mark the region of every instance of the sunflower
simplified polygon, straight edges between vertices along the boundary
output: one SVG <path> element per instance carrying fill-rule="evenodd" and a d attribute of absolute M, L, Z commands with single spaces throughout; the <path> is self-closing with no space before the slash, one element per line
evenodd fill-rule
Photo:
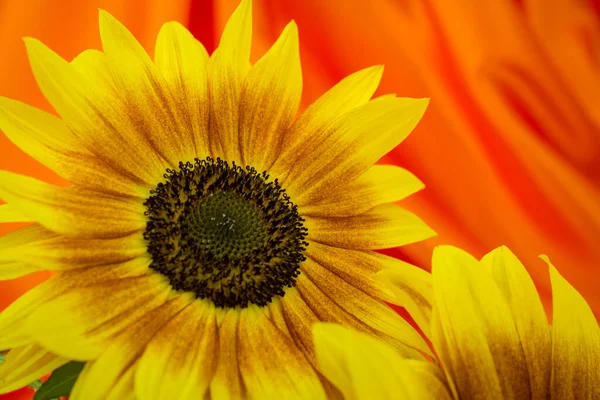
<path fill-rule="evenodd" d="M 508 248 L 500 247 L 489 253 L 479 262 L 466 252 L 448 245 L 434 249 L 432 276 L 410 289 L 400 280 L 402 276 L 393 271 L 384 271 L 380 274 L 404 302 L 422 331 L 431 339 L 433 349 L 442 363 L 406 359 L 387 344 L 365 335 L 334 324 L 320 323 L 313 327 L 317 355 L 322 371 L 344 394 L 347 399 L 390 399 L 394 398 L 423 399 L 600 399 L 600 328 L 587 302 L 560 274 L 545 255 L 540 257 L 549 264 L 553 296 L 553 324 L 549 325 L 541 302 L 533 282 L 522 264 Z"/>
<path fill-rule="evenodd" d="M 9 99 L 0 99 L 0 127 L 12 142 L 74 184 L 64 189 L 6 171 L 0 173 L 1 220 L 35 222 L 0 238 L 0 278 L 9 279 L 39 270 L 57 271 L 51 279 L 25 294 L 0 314 L 0 349 L 11 349 L 0 369 L 0 393 L 13 390 L 72 360 L 87 361 L 71 393 L 72 399 L 199 399 L 208 394 L 213 398 L 322 398 L 336 393 L 317 368 L 310 325 L 318 321 L 336 322 L 382 338 L 408 358 L 422 359 L 429 351 L 423 339 L 384 302 L 394 297 L 374 276 L 379 270 L 391 268 L 410 276 L 417 268 L 372 251 L 426 239 L 434 233 L 417 217 L 392 203 L 424 187 L 420 181 L 404 168 L 373 164 L 408 135 L 423 115 L 428 101 L 387 95 L 370 101 L 382 75 L 382 67 L 370 67 L 345 78 L 297 117 L 302 81 L 296 24 L 290 22 L 270 50 L 252 66 L 249 61 L 251 34 L 251 2 L 242 0 L 225 29 L 218 48 L 210 57 L 200 42 L 178 23 L 165 23 L 158 36 L 153 62 L 126 28 L 104 11 L 99 12 L 103 52 L 88 49 L 68 63 L 36 40 L 25 39 L 35 79 L 60 118 Z"/>

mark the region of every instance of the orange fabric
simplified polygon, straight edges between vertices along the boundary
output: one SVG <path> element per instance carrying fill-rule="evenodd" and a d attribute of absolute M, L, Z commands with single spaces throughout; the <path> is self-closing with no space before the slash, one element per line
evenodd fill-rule
<path fill-rule="evenodd" d="M 35 392 L 31 389 L 27 387 L 15 391 L 7 394 L 0 395 L 0 400 L 30 400 L 32 399 Z"/>
<path fill-rule="evenodd" d="M 382 161 L 407 167 L 425 182 L 427 189 L 403 203 L 421 216 L 440 234 L 436 239 L 391 252 L 429 269 L 432 249 L 437 244 L 453 244 L 479 256 L 505 243 L 524 261 L 548 304 L 550 297 L 547 267 L 536 255 L 546 253 L 561 272 L 584 295 L 596 313 L 600 313 L 600 247 L 597 242 L 600 237 L 600 27 L 596 5 L 586 0 L 484 0 L 480 1 L 392 0 L 354 1 L 338 0 L 254 0 L 254 58 L 264 52 L 291 18 L 299 25 L 304 79 L 304 105 L 347 74 L 372 64 L 386 64 L 380 94 L 391 92 L 410 97 L 431 97 L 430 108 L 413 134 Z M 237 0 L 215 2 L 216 28 L 219 33 Z"/>
<path fill-rule="evenodd" d="M 36 84 L 29 66 L 22 37 L 28 36 L 40 39 L 59 54 L 69 60 L 87 48 L 101 48 L 98 27 L 98 8 L 105 9 L 123 22 L 136 36 L 152 55 L 154 42 L 160 26 L 166 21 L 175 20 L 187 24 L 190 0 L 127 0 L 62 0 L 59 5 L 56 1 L 48 0 L 19 1 L 13 0 L 0 0 L 0 95 L 22 101 L 48 111 L 52 111 Z M 35 177 L 57 185 L 67 185 L 67 182 L 29 157 L 9 142 L 4 135 L 0 135 L 0 169 L 13 171 Z M 10 281 L 0 282 L 0 311 L 23 293 L 49 277 L 50 273 L 45 272 Z M 17 228 L 18 224 L 0 224 L 0 235 Z"/>

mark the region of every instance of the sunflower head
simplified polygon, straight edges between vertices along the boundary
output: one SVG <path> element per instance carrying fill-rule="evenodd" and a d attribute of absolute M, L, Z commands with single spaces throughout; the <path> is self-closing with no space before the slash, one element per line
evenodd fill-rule
<path fill-rule="evenodd" d="M 192 292 L 200 299 L 208 298 L 218 307 L 245 307 L 250 303 L 264 307 L 275 295 L 283 296 L 285 287 L 294 287 L 300 264 L 304 259 L 307 231 L 295 206 L 276 180 L 270 182 L 266 172 L 260 174 L 252 167 L 241 168 L 234 163 L 208 157 L 203 160 L 196 158 L 194 163 L 180 163 L 178 170 L 167 170 L 164 183 L 159 183 L 145 203 L 148 222 L 144 234 L 152 260 L 150 268 L 166 276 L 175 290 Z"/>
<path fill-rule="evenodd" d="M 336 393 L 317 365 L 310 327 L 317 321 L 336 322 L 382 338 L 408 357 L 420 359 L 430 352 L 422 338 L 384 302 L 394 300 L 394 295 L 374 278 L 378 271 L 389 268 L 407 272 L 421 270 L 375 251 L 431 238 L 433 231 L 415 215 L 394 203 L 424 187 L 411 172 L 396 166 L 374 164 L 409 135 L 425 111 L 427 100 L 383 96 L 372 100 L 383 70 L 375 66 L 350 75 L 298 114 L 302 88 L 297 26 L 291 21 L 265 55 L 253 65 L 249 62 L 251 35 L 251 2 L 243 0 L 224 29 L 218 49 L 211 55 L 182 25 L 167 22 L 159 33 L 153 60 L 124 26 L 106 12 L 99 13 L 102 51 L 86 50 L 69 63 L 35 39 L 25 41 L 35 78 L 59 117 L 12 100 L 0 98 L 0 128 L 17 145 L 73 184 L 65 189 L 0 170 L 0 197 L 9 204 L 0 206 L 0 221 L 33 221 L 32 225 L 0 238 L 0 278 L 8 279 L 47 268 L 57 273 L 0 314 L 0 349 L 11 349 L 0 369 L 0 392 L 16 389 L 72 360 L 87 361 L 70 395 L 74 399 L 138 398 L 143 400 L 217 398 L 322 398 Z M 34 354 L 37 360 L 30 369 L 19 368 L 20 363 Z"/>
<path fill-rule="evenodd" d="M 409 287 L 402 282 L 402 275 L 394 271 L 384 271 L 380 275 L 400 297 L 406 300 L 404 304 L 431 341 L 434 352 L 438 358 L 435 362 L 407 359 L 389 346 L 371 337 L 333 324 L 317 324 L 313 327 L 318 358 L 325 374 L 348 398 L 359 399 L 383 398 L 430 399 L 600 399 L 600 328 L 588 303 L 562 276 L 545 255 L 540 257 L 548 264 L 552 290 L 552 326 L 548 321 L 536 288 L 525 267 L 507 247 L 502 246 L 490 252 L 479 261 L 463 250 L 449 246 L 439 246 L 434 250 L 431 276 L 424 275 L 422 285 Z"/>

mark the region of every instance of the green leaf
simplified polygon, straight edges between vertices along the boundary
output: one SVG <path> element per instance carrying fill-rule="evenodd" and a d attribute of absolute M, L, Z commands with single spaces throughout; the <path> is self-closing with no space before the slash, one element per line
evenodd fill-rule
<path fill-rule="evenodd" d="M 35 381 L 28 385 L 28 387 L 34 390 L 34 391 L 38 391 L 42 385 L 44 383 L 39 379 Z"/>
<path fill-rule="evenodd" d="M 3 362 L 6 356 L 6 353 L 0 352 L 0 365 Z"/>
<path fill-rule="evenodd" d="M 55 370 L 49 378 L 39 389 L 35 394 L 33 400 L 50 400 L 62 396 L 68 396 L 70 393 L 74 385 L 76 380 L 85 364 L 81 362 L 70 362 Z"/>

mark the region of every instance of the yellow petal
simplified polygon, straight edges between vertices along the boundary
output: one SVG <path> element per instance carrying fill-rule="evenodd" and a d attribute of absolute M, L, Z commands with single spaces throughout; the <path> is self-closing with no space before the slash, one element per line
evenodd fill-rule
<path fill-rule="evenodd" d="M 377 274 L 380 280 L 387 285 L 393 291 L 395 298 L 387 301 L 404 307 L 415 321 L 426 337 L 431 338 L 430 325 L 432 311 L 433 295 L 433 291 L 431 275 L 427 272 L 417 267 L 389 257 L 387 264 L 388 267 Z"/>
<path fill-rule="evenodd" d="M 304 142 L 293 148 L 286 147 L 286 153 L 281 156 L 286 167 L 286 173 L 281 178 L 296 205 L 301 206 L 310 204 L 313 197 L 323 196 L 322 192 L 328 193 L 327 197 L 333 197 L 337 188 L 355 179 L 363 173 L 384 155 L 398 145 L 410 133 L 422 116 L 428 103 L 428 99 L 418 99 L 396 98 L 392 96 L 386 96 L 358 107 L 346 115 L 334 121 L 325 129 L 312 135 L 306 134 Z M 274 169 L 277 174 L 279 169 Z"/>
<path fill-rule="evenodd" d="M 125 372 L 121 374 L 116 382 L 110 389 L 106 396 L 106 400 L 137 400 L 135 392 L 135 376 L 138 363 L 136 362 L 129 368 L 125 370 Z"/>
<path fill-rule="evenodd" d="M 352 110 L 368 102 L 378 86 L 383 72 L 383 66 L 374 66 L 356 72 L 343 79 L 308 107 L 298 118 L 284 135 L 284 149 L 287 153 L 291 149 L 301 148 L 301 146 L 327 128 L 340 117 Z M 284 172 L 287 168 L 286 158 L 279 158 L 276 164 L 282 166 Z"/>
<path fill-rule="evenodd" d="M 63 121 L 52 115 L 22 103 L 4 98 L 0 98 L 0 128 L 12 142 L 25 152 L 64 178 L 75 184 L 105 192 L 137 196 L 137 182 L 126 178 L 105 164 L 85 148 L 81 142 L 76 138 Z M 108 186 L 107 181 L 112 182 Z"/>
<path fill-rule="evenodd" d="M 240 369 L 238 361 L 239 344 L 237 334 L 239 322 L 239 310 L 235 309 L 227 309 L 223 314 L 219 327 L 218 340 L 219 338 L 218 362 L 216 371 L 210 386 L 210 398 L 214 399 L 231 400 L 243 398 L 247 396 L 243 383 L 240 376 Z"/>
<path fill-rule="evenodd" d="M 10 262 L 0 261 L 0 280 L 9 280 L 14 279 L 36 272 L 40 271 L 40 269 L 34 265 L 22 263 L 14 262 Z"/>
<path fill-rule="evenodd" d="M 12 268 L 19 266 L 36 270 L 65 270 L 123 263 L 147 254 L 146 245 L 142 235 L 138 233 L 131 235 L 113 239 L 75 239 L 61 236 L 35 224 L 12 232 L 0 237 L 0 276 Z"/>
<path fill-rule="evenodd" d="M 290 124 L 298 109 L 300 103 L 302 91 L 302 76 L 299 51 L 298 36 L 298 30 L 296 25 L 293 21 L 288 24 L 272 47 L 252 68 L 247 75 L 241 95 L 240 102 L 240 125 L 239 129 L 242 163 L 253 166 L 259 171 L 268 169 L 276 159 L 281 150 L 283 134 Z"/>
<path fill-rule="evenodd" d="M 150 342 L 139 362 L 136 374 L 136 392 L 139 399 L 144 400 L 158 400 L 170 398 L 184 400 L 202 399 L 207 391 L 216 367 L 218 346 L 217 323 L 214 306 L 208 302 L 204 302 L 197 300 L 188 306 L 162 327 Z"/>
<path fill-rule="evenodd" d="M 0 348 L 3 349 L 15 348 L 21 346 L 25 346 L 33 343 L 33 339 L 25 332 L 23 328 L 25 323 L 32 312 L 47 301 L 59 295 L 57 282 L 57 278 L 54 277 L 49 280 L 44 282 L 27 292 L 12 303 L 4 310 L 0 314 Z"/>
<path fill-rule="evenodd" d="M 19 211 L 17 208 L 12 205 L 6 204 L 2 204 L 0 207 L 0 223 L 28 222 L 32 222 L 31 218 L 28 217 Z"/>
<path fill-rule="evenodd" d="M 405 264 L 398 260 L 375 252 L 359 250 L 344 249 L 337 247 L 325 245 L 317 242 L 311 241 L 306 250 L 306 255 L 316 260 L 320 263 L 327 266 L 327 269 L 341 279 L 372 297 L 381 299 L 393 303 L 394 295 L 390 289 L 376 277 L 377 273 L 390 265 Z"/>
<path fill-rule="evenodd" d="M 428 346 L 412 326 L 387 305 L 361 291 L 328 270 L 332 260 L 321 259 L 318 252 L 309 257 L 302 264 L 302 272 L 324 293 L 341 308 L 375 330 L 394 338 L 405 345 L 419 350 L 430 355 Z"/>
<path fill-rule="evenodd" d="M 0 365 L 0 394 L 7 393 L 25 386 L 36 380 L 57 368 L 67 363 L 69 360 L 51 353 L 35 343 L 24 346 L 14 348 L 9 352 L 4 360 Z"/>
<path fill-rule="evenodd" d="M 228 58 L 240 67 L 244 66 L 251 67 L 249 62 L 252 36 L 252 0 L 241 0 L 235 11 L 233 12 L 225 26 L 219 43 L 218 50 L 223 56 Z"/>
<path fill-rule="evenodd" d="M 28 318 L 43 305 L 50 302 L 54 299 L 73 288 L 88 286 L 103 282 L 145 275 L 148 271 L 148 261 L 140 262 L 140 258 L 128 262 L 116 265 L 104 265 L 67 271 L 40 284 L 20 297 L 7 308 L 0 313 L 0 348 L 5 349 L 30 344 L 33 340 L 25 329 Z"/>
<path fill-rule="evenodd" d="M 332 192 L 321 192 L 321 198 L 312 197 L 310 203 L 298 209 L 301 215 L 320 216 L 326 217 L 340 216 L 344 217 L 360 214 L 382 204 L 396 202 L 424 188 L 424 184 L 410 172 L 400 167 L 389 165 L 376 165 L 370 168 L 353 182 L 344 185 Z"/>
<path fill-rule="evenodd" d="M 58 235 L 47 230 L 36 224 L 35 224 L 11 232 L 0 237 L 0 280 L 13 279 L 37 271 L 46 269 L 44 264 L 36 263 L 37 259 L 30 253 L 20 250 L 24 247 L 27 247 L 29 243 L 39 241 L 43 243 L 47 240 L 58 237 Z"/>
<path fill-rule="evenodd" d="M 177 166 L 180 161 L 186 162 L 195 151 L 190 134 L 183 117 L 169 90 L 165 81 L 143 48 L 128 30 L 118 21 L 108 13 L 101 10 L 99 17 L 100 34 L 103 48 L 115 84 L 126 105 L 129 115 L 135 115 L 139 128 L 137 133 L 148 140 L 150 148 L 173 166 Z"/>
<path fill-rule="evenodd" d="M 511 310 L 522 346 L 529 373 L 529 380 L 533 399 L 547 399 L 548 395 L 551 367 L 551 338 L 547 318 L 542 304 L 534 284 L 526 270 L 516 256 L 507 247 L 502 246 L 485 255 L 481 260 L 481 264 L 488 269 L 505 298 Z"/>
<path fill-rule="evenodd" d="M 72 359 L 87 360 L 97 358 L 111 341 L 113 336 L 130 325 L 138 319 L 165 303 L 170 287 L 160 277 L 154 275 L 119 279 L 82 287 L 73 288 L 37 308 L 27 319 L 24 330 L 39 343 L 53 352 Z"/>
<path fill-rule="evenodd" d="M 283 298 L 277 299 L 269 307 L 273 315 L 278 308 L 290 336 L 297 346 L 304 349 L 306 358 L 312 363 L 313 367 L 317 367 L 316 358 L 312 337 L 311 326 L 320 320 L 312 310 L 308 306 L 297 290 L 289 289 Z M 277 318 L 273 317 L 274 322 L 277 324 Z"/>
<path fill-rule="evenodd" d="M 255 306 L 251 306 L 241 311 L 238 335 L 239 339 L 239 352 L 238 357 L 241 373 L 250 398 L 265 399 L 277 398 L 294 399 L 325 399 L 325 394 L 318 378 L 312 367 L 300 350 L 289 337 L 282 332 Z"/>
<path fill-rule="evenodd" d="M 320 372 L 317 363 L 312 336 L 311 326 L 319 320 L 299 296 L 297 291 L 288 291 L 285 296 L 285 300 L 280 297 L 274 298 L 268 307 L 267 314 L 276 327 L 293 341 L 316 371 L 316 373 L 320 380 L 326 395 L 327 399 L 341 399 L 341 395 L 337 389 L 329 382 L 325 378 Z M 286 304 L 285 311 L 283 304 Z"/>
<path fill-rule="evenodd" d="M 79 71 L 77 63 L 72 65 L 68 63 L 37 40 L 26 39 L 26 45 L 33 73 L 42 92 L 86 149 L 127 179 L 141 185 L 155 184 L 165 171 L 165 163 L 153 151 L 145 136 L 145 124 L 139 125 L 143 119 L 139 115 L 130 113 L 128 106 L 103 79 L 94 79 L 95 70 L 85 74 Z"/>
<path fill-rule="evenodd" d="M 387 204 L 376 207 L 369 211 L 359 215 L 347 217 L 307 217 L 305 225 L 308 229 L 310 240 L 333 246 L 351 249 L 372 250 L 396 247 L 416 242 L 435 236 L 435 232 L 428 227 L 422 220 L 412 213 L 400 207 L 391 204 Z"/>
<path fill-rule="evenodd" d="M 353 331 L 335 324 L 317 323 L 313 328 L 315 345 L 320 366 L 328 379 L 332 381 L 342 392 L 346 399 L 366 400 L 375 399 L 452 399 L 440 375 L 435 370 L 436 366 L 424 361 L 408 360 L 404 359 L 396 352 L 394 348 L 368 335 Z"/>
<path fill-rule="evenodd" d="M 359 318 L 353 315 L 347 310 L 339 306 L 328 294 L 323 292 L 306 274 L 301 274 L 297 279 L 297 283 L 296 288 L 287 289 L 285 299 L 289 296 L 291 300 L 297 295 L 293 294 L 296 290 L 300 297 L 296 301 L 302 300 L 320 321 L 337 323 L 350 328 L 376 336 L 386 341 L 396 348 L 405 358 L 424 359 L 422 353 L 416 348 L 423 348 L 422 338 L 416 339 L 419 335 L 412 328 L 413 334 L 408 331 L 403 331 L 395 332 L 394 336 L 390 336 L 378 330 L 373 328 Z M 285 310 L 288 306 L 287 299 L 283 304 Z M 300 306 L 294 305 L 294 309 Z M 300 309 L 300 316 L 303 312 Z"/>
<path fill-rule="evenodd" d="M 482 268 L 478 261 L 462 250 L 449 246 L 440 246 L 434 249 L 432 273 L 434 292 L 434 311 L 432 319 L 431 334 L 432 342 L 445 369 L 448 380 L 452 380 L 461 397 L 469 398 L 478 396 L 489 399 L 530 398 L 530 393 L 527 367 L 514 321 L 507 303 L 490 274 Z"/>
<path fill-rule="evenodd" d="M 134 383 L 136 364 L 148 343 L 152 338 L 165 324 L 191 301 L 191 296 L 178 296 L 146 314 L 134 322 L 119 335 L 114 338 L 104 352 L 95 360 L 87 365 L 78 378 L 70 396 L 74 399 L 97 400 L 121 400 L 117 395 L 123 393 L 123 389 L 128 387 L 130 392 L 134 392 Z"/>
<path fill-rule="evenodd" d="M 552 369 L 550 393 L 552 398 L 563 399 L 569 399 L 580 398 L 575 394 L 586 394 L 587 398 L 600 398 L 600 329 L 591 309 L 583 297 L 561 275 L 545 255 L 541 258 L 549 264 L 553 296 L 552 362 Z"/>
<path fill-rule="evenodd" d="M 203 45 L 197 40 L 192 35 L 187 29 L 177 22 L 167 22 L 161 29 L 157 39 L 154 59 L 158 70 L 164 78 L 169 89 L 174 95 L 174 100 L 184 116 L 185 120 L 189 125 L 190 139 L 190 149 L 193 149 L 192 156 L 202 158 L 208 156 L 209 114 L 208 73 L 208 54 Z"/>
<path fill-rule="evenodd" d="M 239 102 L 244 80 L 250 68 L 249 58 L 252 35 L 252 0 L 243 0 L 231 16 L 224 29 L 219 46 L 212 55 L 210 66 L 209 90 L 210 98 L 210 116 L 211 138 L 210 142 L 211 156 L 219 156 L 227 160 L 239 162 L 241 157 L 240 153 L 238 132 L 239 128 Z"/>
<path fill-rule="evenodd" d="M 123 236 L 145 229 L 144 208 L 142 201 L 116 197 L 74 187 L 61 189 L 35 179 L 5 171 L 0 171 L 0 197 L 12 204 L 21 212 L 53 231 L 69 236 L 96 238 L 103 238 Z"/>
<path fill-rule="evenodd" d="M 88 49 L 76 56 L 70 63 L 73 67 L 89 80 L 93 82 L 100 83 L 109 91 L 116 94 L 117 90 L 105 54 L 98 50 L 92 49 Z"/>

